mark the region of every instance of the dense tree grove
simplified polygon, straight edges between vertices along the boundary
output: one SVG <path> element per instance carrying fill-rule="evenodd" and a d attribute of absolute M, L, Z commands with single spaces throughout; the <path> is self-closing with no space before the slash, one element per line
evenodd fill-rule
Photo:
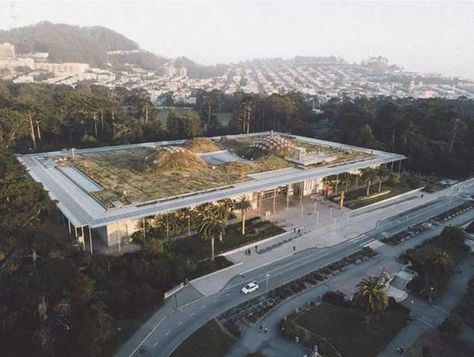
<path fill-rule="evenodd" d="M 395 99 L 387 97 L 347 99 L 334 99 L 323 105 L 319 113 L 314 113 L 310 102 L 301 94 L 261 96 L 238 93 L 227 95 L 217 89 L 210 92 L 198 91 L 194 110 L 199 114 L 170 112 L 166 123 L 162 123 L 147 93 L 141 90 L 111 89 L 86 84 L 73 87 L 41 84 L 13 84 L 9 82 L 0 82 L 0 142 L 2 146 L 21 152 L 40 151 L 71 147 L 81 147 L 194 137 L 202 135 L 217 135 L 274 130 L 315 137 L 405 154 L 408 158 L 405 167 L 422 173 L 461 177 L 471 174 L 474 166 L 474 101 L 463 97 L 456 100 L 440 99 Z M 231 113 L 232 118 L 226 126 L 219 121 L 217 113 Z"/>
<path fill-rule="evenodd" d="M 186 259 L 166 253 L 155 244 L 146 244 L 141 251 L 117 257 L 98 254 L 92 255 L 74 248 L 65 236 L 50 233 L 53 204 L 40 184 L 25 178 L 25 171 L 12 154 L 1 150 L 0 155 L 0 319 L 0 343 L 5 356 L 98 356 L 104 354 L 104 345 L 115 333 L 120 320 L 135 319 L 162 302 L 164 292 L 193 274 L 196 267 Z"/>
<path fill-rule="evenodd" d="M 335 99 L 323 105 L 319 113 L 313 112 L 311 103 L 302 94 L 273 95 L 265 97 L 240 93 L 226 95 L 219 91 L 199 91 L 193 112 L 170 111 L 164 123 L 146 93 L 139 90 L 112 89 L 84 84 L 74 87 L 39 84 L 16 84 L 0 81 L 0 321 L 0 343 L 4 354 L 10 356 L 26 356 L 34 354 L 44 356 L 97 356 L 105 353 L 103 348 L 116 332 L 120 321 L 137 318 L 162 302 L 163 292 L 196 273 L 197 265 L 164 249 L 161 242 L 145 243 L 141 251 L 117 257 L 93 255 L 76 250 L 67 243 L 67 238 L 44 229 L 44 222 L 52 219 L 53 205 L 39 183 L 26 179 L 26 173 L 13 154 L 69 148 L 176 139 L 206 135 L 216 135 L 275 130 L 397 152 L 408 156 L 406 167 L 419 172 L 461 177 L 471 174 L 474 167 L 474 101 L 463 98 L 457 100 L 435 99 L 420 100 L 383 98 Z M 213 222 L 202 228 L 204 238 L 221 239 L 221 222 Z M 223 126 L 217 113 L 233 113 L 230 122 Z M 432 269 L 440 267 L 438 260 Z"/>
<path fill-rule="evenodd" d="M 336 100 L 330 101 L 322 107 L 323 112 L 315 122 L 313 134 L 319 137 L 325 137 L 332 140 L 405 154 L 408 158 L 407 167 L 423 173 L 433 173 L 441 175 L 462 177 L 472 173 L 474 165 L 474 101 L 461 98 L 456 100 L 440 99 L 421 99 L 415 100 L 411 98 L 395 99 L 382 97 L 373 99 L 360 98 L 352 101 L 348 100 L 340 102 Z"/>

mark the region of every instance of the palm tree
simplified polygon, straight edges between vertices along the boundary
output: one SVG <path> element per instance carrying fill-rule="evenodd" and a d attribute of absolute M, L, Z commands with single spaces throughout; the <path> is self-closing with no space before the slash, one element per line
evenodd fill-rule
<path fill-rule="evenodd" d="M 388 307 L 389 300 L 387 294 L 385 293 L 383 285 L 380 283 L 380 279 L 377 275 L 372 277 L 368 277 L 359 282 L 356 287 L 357 289 L 354 295 L 354 301 L 368 314 L 374 314 L 379 313 L 385 311 Z"/>
<path fill-rule="evenodd" d="M 229 219 L 235 208 L 235 204 L 233 200 L 231 199 L 224 199 L 219 201 L 218 201 L 217 205 L 212 206 L 211 208 L 218 217 L 219 217 L 227 224 Z"/>
<path fill-rule="evenodd" d="M 202 220 L 199 226 L 199 233 L 204 240 L 210 240 L 211 246 L 211 262 L 213 262 L 215 257 L 215 238 L 222 240 L 225 232 L 226 222 L 224 218 L 218 214 L 216 214 L 216 210 L 211 208 L 203 212 Z"/>
<path fill-rule="evenodd" d="M 363 173 L 363 176 L 367 184 L 366 196 L 369 196 L 370 194 L 370 188 L 372 181 L 376 176 L 377 178 L 377 170 L 373 168 L 369 167 L 370 168 L 365 169 Z"/>
<path fill-rule="evenodd" d="M 250 201 L 246 195 L 242 195 L 239 199 L 237 203 L 237 208 L 241 211 L 242 225 L 242 235 L 245 235 L 245 215 L 247 211 L 251 209 L 252 206 Z"/>

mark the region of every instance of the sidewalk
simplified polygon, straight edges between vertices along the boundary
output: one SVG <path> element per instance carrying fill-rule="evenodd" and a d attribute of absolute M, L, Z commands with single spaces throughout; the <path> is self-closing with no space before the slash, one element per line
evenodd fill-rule
<path fill-rule="evenodd" d="M 285 236 L 263 244 L 254 243 L 248 247 L 252 250 L 252 255 L 246 255 L 244 250 L 227 255 L 225 257 L 234 263 L 242 263 L 240 265 L 219 273 L 192 283 L 195 288 L 202 294 L 206 296 L 213 294 L 219 291 L 235 276 L 270 264 L 304 250 L 311 248 L 326 248 L 357 237 L 364 233 L 374 230 L 382 219 L 389 225 L 403 226 L 403 222 L 391 222 L 387 217 L 394 216 L 406 210 L 412 209 L 436 200 L 446 195 L 457 193 L 456 188 L 450 188 L 431 194 L 423 193 L 424 197 L 418 192 L 412 193 L 414 199 L 406 200 L 407 196 L 403 196 L 398 204 L 393 204 L 397 200 L 391 200 L 392 205 L 375 210 L 372 207 L 366 214 L 361 209 L 356 216 L 351 217 L 349 213 L 336 216 L 336 221 L 327 225 L 315 224 L 301 228 L 303 235 L 291 241 L 274 248 L 262 254 L 256 254 L 254 248 L 264 249 L 290 237 L 292 233 L 291 231 Z M 456 206 L 456 200 L 451 199 L 450 202 L 443 202 L 439 205 L 439 209 L 447 209 L 449 205 Z M 269 217 L 271 221 L 280 219 L 284 212 L 279 212 Z M 406 225 L 411 225 L 408 221 Z"/>

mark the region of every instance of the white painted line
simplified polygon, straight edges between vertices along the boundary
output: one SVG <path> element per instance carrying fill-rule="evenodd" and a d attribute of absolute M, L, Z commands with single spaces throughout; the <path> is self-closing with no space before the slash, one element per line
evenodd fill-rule
<path fill-rule="evenodd" d="M 184 323 L 182 321 L 178 323 L 178 326 L 180 326 Z"/>
<path fill-rule="evenodd" d="M 194 311 L 193 314 L 192 312 L 189 316 L 191 317 L 195 315 Z"/>
<path fill-rule="evenodd" d="M 159 342 L 155 342 L 153 345 L 153 347 L 156 347 L 158 343 Z"/>
<path fill-rule="evenodd" d="M 168 332 L 166 332 L 165 336 L 168 336 L 170 332 L 169 330 Z"/>

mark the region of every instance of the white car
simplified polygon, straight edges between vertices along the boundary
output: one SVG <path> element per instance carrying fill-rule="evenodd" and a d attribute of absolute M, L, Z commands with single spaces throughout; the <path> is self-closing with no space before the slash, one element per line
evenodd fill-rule
<path fill-rule="evenodd" d="M 259 287 L 259 285 L 255 283 L 250 283 L 246 285 L 245 285 L 241 290 L 243 294 L 247 294 L 256 291 Z"/>

